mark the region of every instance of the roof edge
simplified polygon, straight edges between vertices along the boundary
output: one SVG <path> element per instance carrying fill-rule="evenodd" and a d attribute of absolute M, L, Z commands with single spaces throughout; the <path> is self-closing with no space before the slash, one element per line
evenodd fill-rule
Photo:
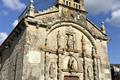
<path fill-rule="evenodd" d="M 92 21 L 87 18 L 85 19 L 90 23 L 99 31 L 105 36 L 109 36 L 108 35 L 104 33 L 99 29 L 97 25 L 95 25 Z"/>
<path fill-rule="evenodd" d="M 3 42 L 0 46 L 0 53 L 1 51 L 4 47 L 8 46 L 8 44 L 7 44 L 10 40 L 9 39 L 13 40 L 12 39 L 12 37 L 14 37 L 18 31 L 19 34 L 19 30 L 23 28 L 19 27 L 19 24 L 20 26 L 23 21 L 24 21 L 24 17 L 23 19 L 19 21 L 19 22 L 16 26 L 8 36 Z"/>

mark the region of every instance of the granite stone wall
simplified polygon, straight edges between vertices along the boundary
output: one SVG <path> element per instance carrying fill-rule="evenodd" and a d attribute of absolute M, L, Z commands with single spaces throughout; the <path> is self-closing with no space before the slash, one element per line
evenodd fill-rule
<path fill-rule="evenodd" d="M 14 41 L 12 41 L 12 44 L 8 46 L 6 46 L 6 49 L 5 47 L 1 54 L 2 57 L 1 62 L 1 75 L 0 79 L 3 80 L 21 80 L 22 74 L 22 69 L 23 65 L 22 67 L 23 61 L 23 54 L 24 50 L 25 38 L 25 32 L 23 29 L 23 32 L 22 30 L 20 34 L 19 32 L 19 35 L 15 37 Z"/>

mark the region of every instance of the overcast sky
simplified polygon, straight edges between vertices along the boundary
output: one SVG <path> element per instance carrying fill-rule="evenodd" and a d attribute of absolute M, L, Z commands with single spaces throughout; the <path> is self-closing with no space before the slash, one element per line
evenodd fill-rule
<path fill-rule="evenodd" d="M 85 0 L 85 5 L 88 12 L 88 13 L 87 17 L 91 20 L 98 26 L 100 27 L 101 26 L 101 22 L 104 21 L 106 26 L 107 32 L 110 39 L 111 37 L 111 40 L 108 45 L 108 47 L 110 58 L 110 62 L 113 63 L 119 63 L 120 65 L 120 0 Z M 1 44 L 14 28 L 17 24 L 18 22 L 18 18 L 21 13 L 28 4 L 29 2 L 29 0 L 0 0 L 0 44 Z M 54 1 L 52 0 L 35 0 L 35 1 L 40 4 L 37 4 L 37 8 L 42 9 L 48 7 L 49 5 L 53 5 L 50 3 Z"/>

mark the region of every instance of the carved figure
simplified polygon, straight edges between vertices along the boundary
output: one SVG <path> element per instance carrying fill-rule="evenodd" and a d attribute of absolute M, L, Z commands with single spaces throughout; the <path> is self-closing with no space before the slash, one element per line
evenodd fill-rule
<path fill-rule="evenodd" d="M 66 40 L 67 44 L 66 45 L 68 49 L 74 49 L 74 42 L 73 35 L 71 35 L 67 34 L 66 36 Z"/>
<path fill-rule="evenodd" d="M 90 66 L 88 66 L 87 71 L 87 75 L 89 80 L 92 80 L 92 73 L 93 75 L 92 71 L 92 67 Z"/>
<path fill-rule="evenodd" d="M 74 71 L 75 70 L 74 67 L 74 59 L 72 57 L 71 55 L 68 61 L 68 70 L 70 71 Z"/>
<path fill-rule="evenodd" d="M 56 77 L 56 68 L 55 63 L 51 63 L 50 65 L 49 72 L 49 76 L 52 80 L 53 79 Z"/>

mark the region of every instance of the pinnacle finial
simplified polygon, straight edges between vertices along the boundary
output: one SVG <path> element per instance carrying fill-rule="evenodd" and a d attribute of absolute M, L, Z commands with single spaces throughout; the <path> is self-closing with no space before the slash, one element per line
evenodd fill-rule
<path fill-rule="evenodd" d="M 102 21 L 101 24 L 104 25 L 105 23 L 106 22 Z"/>
<path fill-rule="evenodd" d="M 34 1 L 32 0 L 29 1 L 32 3 L 34 3 Z"/>
<path fill-rule="evenodd" d="M 33 6 L 34 1 L 32 0 L 30 0 L 29 11 L 29 16 L 35 17 L 34 16 L 34 4 Z"/>
<path fill-rule="evenodd" d="M 106 32 L 105 22 L 103 20 L 101 23 L 101 29 L 103 33 L 107 33 Z"/>

